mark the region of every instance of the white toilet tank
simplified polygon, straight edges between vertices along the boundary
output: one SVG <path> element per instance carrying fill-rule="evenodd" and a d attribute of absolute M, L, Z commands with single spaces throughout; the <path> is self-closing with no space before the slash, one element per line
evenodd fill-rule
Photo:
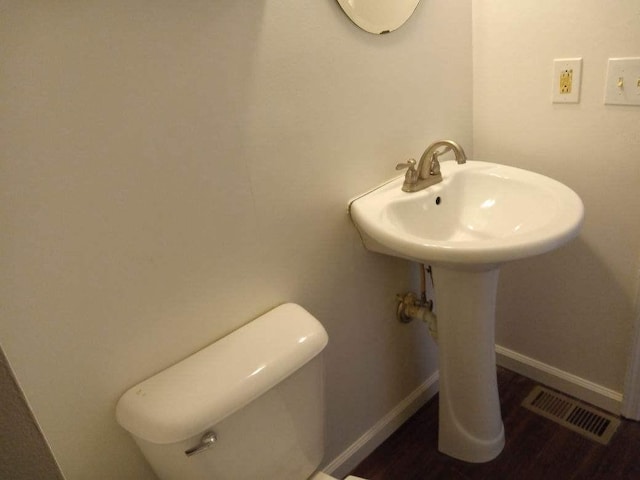
<path fill-rule="evenodd" d="M 308 478 L 318 467 L 323 457 L 324 418 L 322 352 L 327 343 L 328 336 L 322 325 L 302 307 L 294 304 L 283 304 L 200 351 L 128 390 L 119 400 L 116 411 L 117 420 L 133 437 L 159 478 L 163 480 L 299 480 Z"/>

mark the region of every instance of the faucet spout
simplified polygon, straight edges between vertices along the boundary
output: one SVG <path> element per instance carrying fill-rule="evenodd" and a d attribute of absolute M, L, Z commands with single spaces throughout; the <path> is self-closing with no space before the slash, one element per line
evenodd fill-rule
<path fill-rule="evenodd" d="M 452 150 L 455 155 L 455 159 L 458 164 L 464 164 L 467 159 L 466 155 L 462 147 L 452 140 L 439 140 L 428 146 L 421 157 L 417 169 L 417 177 L 415 174 L 411 179 L 408 175 L 403 185 L 402 190 L 408 192 L 415 192 L 423 189 L 442 181 L 442 176 L 440 172 L 440 165 L 438 157 Z"/>
<path fill-rule="evenodd" d="M 433 143 L 427 147 L 421 158 L 418 166 L 419 178 L 422 179 L 427 178 L 430 172 L 434 170 L 439 171 L 439 166 L 438 157 L 443 154 L 453 150 L 457 164 L 464 164 L 467 159 L 466 155 L 462 147 L 452 140 L 441 140 Z M 437 152 L 441 147 L 445 148 L 441 151 Z"/>

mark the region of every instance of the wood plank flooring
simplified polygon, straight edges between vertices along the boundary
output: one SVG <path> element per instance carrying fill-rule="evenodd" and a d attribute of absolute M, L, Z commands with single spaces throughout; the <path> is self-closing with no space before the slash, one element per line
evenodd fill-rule
<path fill-rule="evenodd" d="M 603 446 L 567 429 L 524 408 L 519 405 L 536 383 L 529 379 L 502 368 L 498 368 L 498 381 L 506 440 L 505 450 L 494 460 L 484 464 L 472 464 L 453 459 L 437 451 L 437 421 L 438 411 L 437 396 L 433 398 L 350 473 L 371 480 L 424 480 L 428 479 L 459 480 L 569 480 L 573 479 L 604 480 L 621 479 L 640 480 L 640 423 L 624 420 L 608 446 Z"/>

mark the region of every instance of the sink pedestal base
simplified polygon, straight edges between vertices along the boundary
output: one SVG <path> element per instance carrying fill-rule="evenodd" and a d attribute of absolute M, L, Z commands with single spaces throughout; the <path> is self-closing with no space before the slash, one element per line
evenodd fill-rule
<path fill-rule="evenodd" d="M 497 386 L 495 351 L 495 304 L 499 268 L 483 271 L 457 270 L 434 266 L 432 270 L 434 281 L 438 322 L 439 368 L 439 451 L 450 456 L 464 461 L 477 463 L 491 461 L 503 450 L 505 440 Z"/>

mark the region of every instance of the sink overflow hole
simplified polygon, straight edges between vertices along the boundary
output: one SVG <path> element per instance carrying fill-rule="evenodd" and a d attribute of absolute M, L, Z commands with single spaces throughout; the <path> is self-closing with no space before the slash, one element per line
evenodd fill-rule
<path fill-rule="evenodd" d="M 441 202 L 441 198 L 442 197 L 438 196 L 435 201 L 436 205 L 439 205 Z"/>

